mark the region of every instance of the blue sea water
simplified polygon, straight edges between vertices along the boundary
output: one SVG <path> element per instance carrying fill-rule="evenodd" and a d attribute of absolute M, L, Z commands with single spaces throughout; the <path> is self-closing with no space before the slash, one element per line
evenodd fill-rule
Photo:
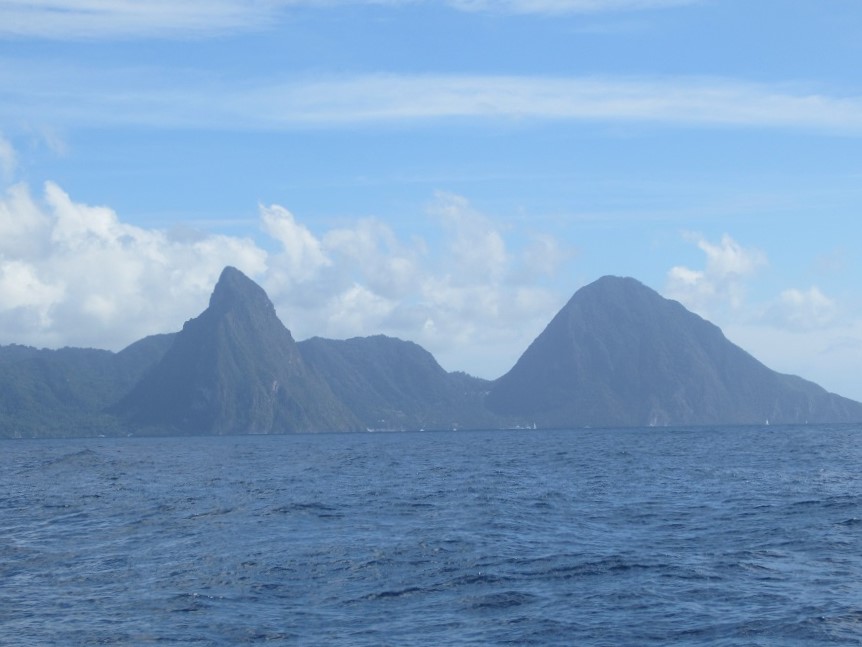
<path fill-rule="evenodd" d="M 862 427 L 836 427 L 598 430 L 298 435 L 270 437 L 152 438 L 3 441 L 0 447 L 0 644 L 7 645 L 462 645 L 860 645 L 862 635 Z"/>

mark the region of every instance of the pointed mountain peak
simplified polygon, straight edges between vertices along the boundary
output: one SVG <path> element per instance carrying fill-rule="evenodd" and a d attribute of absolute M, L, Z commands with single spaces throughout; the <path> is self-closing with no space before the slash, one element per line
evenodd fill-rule
<path fill-rule="evenodd" d="M 171 429 L 194 434 L 255 433 L 281 433 L 290 431 L 341 430 L 356 428 L 357 419 L 334 394 L 321 377 L 306 365 L 290 332 L 277 317 L 272 303 L 262 288 L 236 268 L 227 267 L 223 271 L 213 291 L 208 308 L 197 317 L 186 322 L 161 360 L 115 408 L 131 425 Z"/>
<path fill-rule="evenodd" d="M 227 266 L 222 272 L 210 298 L 209 306 L 211 310 L 226 311 L 242 306 L 255 309 L 264 309 L 274 312 L 274 306 L 265 292 L 260 286 L 235 267 Z"/>

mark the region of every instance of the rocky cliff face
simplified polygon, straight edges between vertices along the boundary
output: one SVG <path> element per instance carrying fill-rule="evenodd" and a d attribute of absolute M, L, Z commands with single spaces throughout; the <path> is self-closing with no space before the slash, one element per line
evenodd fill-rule
<path fill-rule="evenodd" d="M 539 426 L 624 426 L 710 424 L 742 424 L 862 421 L 862 405 L 829 393 L 811 382 L 774 372 L 728 340 L 717 327 L 631 278 L 605 277 L 579 290 L 507 373 L 496 382 L 486 401 L 492 412 L 536 421 Z"/>

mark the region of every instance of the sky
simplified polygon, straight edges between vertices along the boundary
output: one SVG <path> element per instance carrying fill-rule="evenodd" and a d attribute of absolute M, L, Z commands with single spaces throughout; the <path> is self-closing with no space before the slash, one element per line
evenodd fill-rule
<path fill-rule="evenodd" d="M 504 374 L 576 290 L 604 275 L 631 276 L 720 326 L 728 338 L 777 371 L 801 375 L 834 392 L 862 401 L 862 260 L 862 3 L 854 0 L 407 0 L 0 0 L 0 343 L 120 349 L 145 335 L 175 331 L 204 309 L 222 267 L 233 264 L 263 286 L 296 339 L 387 334 L 422 344 L 446 368 L 492 379 Z"/>

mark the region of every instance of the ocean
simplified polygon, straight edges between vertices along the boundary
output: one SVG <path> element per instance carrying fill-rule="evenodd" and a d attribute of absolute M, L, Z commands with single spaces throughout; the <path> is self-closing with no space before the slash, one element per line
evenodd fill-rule
<path fill-rule="evenodd" d="M 280 645 L 861 645 L 862 629 L 862 426 L 771 427 L 731 428 L 390 433 L 172 438 L 9 440 L 0 442 L 0 646 L 144 645 L 199 646 Z"/>

